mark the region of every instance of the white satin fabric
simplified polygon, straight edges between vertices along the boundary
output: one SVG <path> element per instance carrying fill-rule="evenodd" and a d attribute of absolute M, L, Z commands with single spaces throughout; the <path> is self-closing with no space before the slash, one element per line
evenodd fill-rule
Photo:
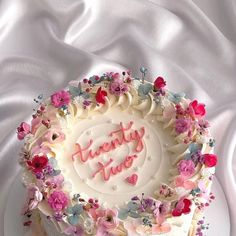
<path fill-rule="evenodd" d="M 236 158 L 235 154 L 236 142 L 236 51 L 235 47 L 236 39 L 236 2 L 228 0 L 95 0 L 0 0 L 0 135 L 0 235 L 3 235 L 3 225 L 5 204 L 11 184 L 19 170 L 17 161 L 21 143 L 16 139 L 15 130 L 20 122 L 29 120 L 32 109 L 36 107 L 33 98 L 42 93 L 46 97 L 54 91 L 65 87 L 70 80 L 81 79 L 89 75 L 102 73 L 106 71 L 131 69 L 134 75 L 139 74 L 139 67 L 144 66 L 149 69 L 148 77 L 149 81 L 161 74 L 167 81 L 168 88 L 173 91 L 185 91 L 188 97 L 205 103 L 208 111 L 207 116 L 212 126 L 212 132 L 217 141 L 216 152 L 219 157 L 219 164 L 217 168 L 217 177 L 223 189 L 230 209 L 231 225 L 231 236 L 236 235 L 236 209 L 235 205 L 236 193 Z"/>

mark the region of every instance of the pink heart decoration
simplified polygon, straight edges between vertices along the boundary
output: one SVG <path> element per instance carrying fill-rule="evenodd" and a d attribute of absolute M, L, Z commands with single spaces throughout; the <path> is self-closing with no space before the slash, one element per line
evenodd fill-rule
<path fill-rule="evenodd" d="M 131 174 L 133 175 L 129 176 L 125 179 L 128 183 L 132 185 L 136 185 L 136 184 L 138 180 L 138 175 L 136 174 Z"/>

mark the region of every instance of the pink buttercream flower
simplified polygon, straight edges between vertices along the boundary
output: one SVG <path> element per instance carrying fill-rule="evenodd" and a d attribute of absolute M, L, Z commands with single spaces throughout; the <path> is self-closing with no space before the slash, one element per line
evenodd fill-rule
<path fill-rule="evenodd" d="M 119 79 L 120 78 L 120 74 L 116 72 L 107 72 L 105 75 L 112 78 L 113 79 Z"/>
<path fill-rule="evenodd" d="M 64 177 L 61 175 L 56 175 L 58 176 L 53 176 L 47 179 L 46 184 L 48 186 L 55 188 L 62 188 L 62 185 L 64 181 Z"/>
<path fill-rule="evenodd" d="M 64 233 L 67 235 L 76 236 L 82 236 L 84 235 L 84 231 L 82 227 L 80 226 L 69 226 L 69 227 L 65 229 Z"/>
<path fill-rule="evenodd" d="M 39 202 L 42 201 L 43 197 L 43 195 L 40 191 L 38 187 L 34 185 L 29 185 L 27 188 L 27 198 L 26 203 L 23 209 L 22 213 L 25 214 L 30 211 L 36 208 L 37 207 Z"/>
<path fill-rule="evenodd" d="M 178 170 L 180 174 L 181 175 L 185 177 L 190 177 L 194 174 L 195 170 L 195 165 L 193 161 L 191 160 L 181 160 L 178 164 Z"/>
<path fill-rule="evenodd" d="M 98 236 L 109 235 L 113 235 L 109 233 L 119 225 L 119 222 L 117 217 L 118 215 L 118 211 L 114 209 L 107 209 L 103 211 L 102 215 L 99 215 L 101 216 L 97 218 L 97 231 L 96 235 Z"/>
<path fill-rule="evenodd" d="M 51 150 L 49 147 L 45 146 L 42 144 L 38 144 L 34 146 L 33 146 L 31 150 L 31 153 L 34 155 L 42 154 L 43 155 L 47 155 Z"/>
<path fill-rule="evenodd" d="M 199 104 L 197 100 L 192 101 L 189 105 L 188 110 L 189 108 L 189 113 L 194 116 L 198 118 L 201 117 L 202 117 L 206 114 L 205 105 L 205 104 L 200 103 Z"/>
<path fill-rule="evenodd" d="M 59 143 L 65 140 L 65 135 L 62 131 L 58 130 L 48 130 L 44 136 L 44 140 L 52 144 L 57 143 Z"/>
<path fill-rule="evenodd" d="M 58 92 L 57 92 L 52 95 L 51 96 L 51 101 L 53 105 L 57 108 L 64 106 L 62 105 L 67 105 L 69 104 L 71 99 L 70 94 L 69 92 L 63 90 Z"/>
<path fill-rule="evenodd" d="M 182 187 L 187 190 L 191 190 L 195 188 L 196 188 L 196 184 L 192 181 L 187 179 L 183 176 L 177 176 L 174 181 L 175 187 Z"/>
<path fill-rule="evenodd" d="M 154 214 L 156 218 L 156 222 L 159 224 L 162 224 L 165 220 L 165 216 L 168 212 L 170 208 L 170 204 L 166 202 L 156 201 L 155 204 L 155 208 L 153 212 L 153 214 Z"/>
<path fill-rule="evenodd" d="M 62 210 L 67 206 L 69 202 L 68 197 L 64 192 L 57 190 L 55 191 L 49 196 L 48 201 L 49 204 L 53 210 L 57 212 Z"/>
<path fill-rule="evenodd" d="M 40 117 L 36 117 L 32 119 L 31 124 L 31 130 L 32 134 L 35 134 L 37 130 L 42 123 L 42 118 Z"/>
<path fill-rule="evenodd" d="M 118 96 L 123 94 L 128 91 L 128 87 L 126 83 L 125 83 L 120 79 L 114 79 L 110 84 L 109 91 L 110 89 L 110 93 Z"/>
<path fill-rule="evenodd" d="M 191 120 L 189 119 L 180 118 L 176 120 L 175 125 L 175 130 L 177 134 L 180 134 L 185 132 L 189 130 L 191 125 Z"/>
<path fill-rule="evenodd" d="M 157 233 L 157 235 L 167 233 L 171 231 L 171 227 L 169 223 L 164 223 L 160 225 L 158 224 L 154 224 L 152 227 L 152 234 L 156 235 Z"/>
<path fill-rule="evenodd" d="M 26 135 L 30 133 L 30 125 L 25 122 L 22 122 L 18 128 L 17 129 L 17 136 L 19 140 L 23 140 Z"/>

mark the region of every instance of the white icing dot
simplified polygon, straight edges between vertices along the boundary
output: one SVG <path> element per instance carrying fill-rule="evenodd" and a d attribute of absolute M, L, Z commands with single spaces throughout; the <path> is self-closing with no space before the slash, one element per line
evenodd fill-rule
<path fill-rule="evenodd" d="M 118 186 L 117 188 L 117 185 L 113 185 L 112 188 L 114 191 L 117 190 Z"/>
<path fill-rule="evenodd" d="M 140 169 L 138 167 L 134 167 L 133 169 L 134 171 L 138 171 Z"/>
<path fill-rule="evenodd" d="M 128 112 L 133 115 L 134 113 L 134 111 L 132 109 Z"/>
<path fill-rule="evenodd" d="M 170 146 L 166 143 L 166 144 L 163 145 L 166 147 Z"/>
<path fill-rule="evenodd" d="M 84 183 L 88 183 L 88 179 L 81 178 L 83 179 L 80 180 Z"/>
<path fill-rule="evenodd" d="M 89 130 L 85 133 L 88 135 L 91 135 L 92 131 L 91 133 L 91 130 Z"/>
<path fill-rule="evenodd" d="M 153 123 L 156 121 L 153 119 L 152 119 L 148 122 Z"/>
<path fill-rule="evenodd" d="M 108 119 L 110 120 L 107 120 L 107 123 L 113 123 L 112 119 Z"/>
<path fill-rule="evenodd" d="M 150 135 L 149 134 L 145 136 L 147 137 L 145 138 L 150 139 Z"/>
<path fill-rule="evenodd" d="M 153 159 L 151 158 L 153 157 L 149 156 L 146 158 L 150 161 Z"/>
<path fill-rule="evenodd" d="M 157 176 L 153 175 L 152 174 L 151 179 L 156 179 L 156 177 Z"/>

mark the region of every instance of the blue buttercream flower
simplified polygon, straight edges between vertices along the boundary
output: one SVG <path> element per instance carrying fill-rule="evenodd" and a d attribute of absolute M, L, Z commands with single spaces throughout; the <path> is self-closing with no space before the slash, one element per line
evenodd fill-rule
<path fill-rule="evenodd" d="M 77 204 L 72 207 L 67 208 L 68 218 L 68 222 L 72 225 L 76 225 L 78 223 L 79 219 L 80 216 L 83 211 L 83 206 L 81 204 Z"/>

